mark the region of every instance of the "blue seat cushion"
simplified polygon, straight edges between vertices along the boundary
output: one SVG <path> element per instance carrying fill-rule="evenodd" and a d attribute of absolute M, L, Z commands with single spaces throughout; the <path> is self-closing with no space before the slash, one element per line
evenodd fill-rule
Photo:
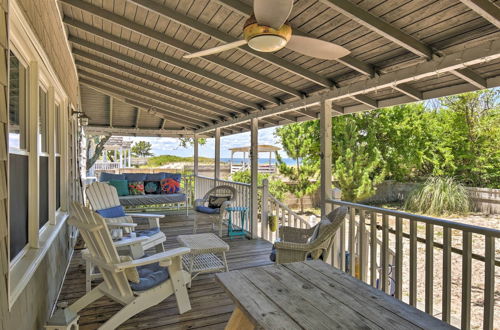
<path fill-rule="evenodd" d="M 136 231 L 136 235 L 139 236 L 145 236 L 149 237 L 154 235 L 160 232 L 160 228 L 156 227 L 154 228 L 153 228 L 145 230 L 140 230 Z"/>
<path fill-rule="evenodd" d="M 204 206 L 196 206 L 196 211 L 207 214 L 219 214 L 220 212 L 220 208 L 212 208 Z"/>
<path fill-rule="evenodd" d="M 125 175 L 125 179 L 130 182 L 131 181 L 145 181 L 146 179 L 146 174 L 144 173 L 126 173 Z"/>
<path fill-rule="evenodd" d="M 155 173 L 153 174 L 146 174 L 146 178 L 145 181 L 161 181 L 161 180 L 166 178 L 165 175 L 165 173 Z"/>
<path fill-rule="evenodd" d="M 131 289 L 135 291 L 144 291 L 155 287 L 168 280 L 169 276 L 168 269 L 164 267 L 162 267 L 157 263 L 136 267 L 139 275 L 139 283 L 130 282 Z"/>
<path fill-rule="evenodd" d="M 100 182 L 107 182 L 113 180 L 125 180 L 125 175 L 123 174 L 118 174 L 103 172 L 101 172 L 99 179 Z"/>
<path fill-rule="evenodd" d="M 125 216 L 125 212 L 123 206 L 119 205 L 120 206 L 117 206 L 105 209 L 100 210 L 96 210 L 96 212 L 105 218 L 116 218 Z"/>

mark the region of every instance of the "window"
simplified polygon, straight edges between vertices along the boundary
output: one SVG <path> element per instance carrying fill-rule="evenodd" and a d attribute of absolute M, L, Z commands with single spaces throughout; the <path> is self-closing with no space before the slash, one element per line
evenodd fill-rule
<path fill-rule="evenodd" d="M 10 63 L 9 98 L 9 149 L 14 152 L 21 150 L 26 150 L 26 127 L 27 121 L 26 119 L 27 73 L 26 69 L 15 55 L 14 53 L 10 52 Z"/>
<path fill-rule="evenodd" d="M 61 122 L 60 118 L 61 114 L 60 105 L 56 103 L 55 108 L 55 140 L 56 138 L 55 145 L 55 149 L 56 155 L 59 155 L 61 151 L 60 147 L 61 129 Z"/>
<path fill-rule="evenodd" d="M 9 85 L 9 196 L 9 223 L 10 245 L 10 260 L 14 259 L 25 247 L 28 243 L 28 230 L 29 226 L 28 209 L 28 155 L 26 151 L 27 99 L 27 71 L 14 53 L 10 52 Z"/>
<path fill-rule="evenodd" d="M 40 148 L 40 152 L 44 153 L 48 152 L 48 144 L 47 137 L 48 139 L 47 128 L 47 123 L 48 125 L 47 116 L 48 100 L 47 96 L 47 92 L 41 87 L 39 87 L 39 128 Z"/>

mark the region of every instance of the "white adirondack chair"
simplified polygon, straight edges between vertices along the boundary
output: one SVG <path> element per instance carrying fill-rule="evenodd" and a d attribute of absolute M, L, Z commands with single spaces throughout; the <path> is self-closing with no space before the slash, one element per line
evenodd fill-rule
<path fill-rule="evenodd" d="M 91 208 L 95 211 L 116 207 L 120 205 L 116 188 L 105 183 L 98 182 L 94 182 L 86 188 L 86 196 Z M 155 228 L 160 228 L 159 219 L 165 216 L 160 214 L 133 213 L 127 214 L 126 212 L 126 216 L 117 218 L 105 218 L 108 226 L 112 229 L 121 229 L 126 232 L 132 232 L 137 225 L 133 219 L 146 219 L 150 229 Z M 166 236 L 161 230 L 151 235 L 143 236 L 141 242 L 142 250 L 146 250 L 156 246 L 156 252 L 163 252 L 164 248 L 163 244 L 166 240 Z M 86 264 L 86 289 L 90 292 L 92 280 L 101 277 L 100 273 L 95 273 L 93 265 L 88 261 Z M 120 249 L 129 247 L 125 239 L 125 242 L 116 241 L 115 246 Z M 132 250 L 132 257 L 140 257 L 143 255 L 139 255 L 135 246 Z M 137 236 L 141 236 L 140 231 Z"/>
<path fill-rule="evenodd" d="M 186 286 L 190 279 L 189 274 L 182 270 L 182 256 L 190 252 L 189 248 L 177 248 L 140 259 L 126 262 L 121 262 L 106 222 L 100 215 L 79 204 L 74 202 L 71 209 L 71 217 L 68 224 L 76 226 L 79 230 L 88 248 L 89 253 L 85 256 L 90 262 L 98 267 L 103 276 L 103 282 L 67 308 L 75 314 L 104 295 L 125 306 L 101 326 L 100 330 L 114 329 L 133 316 L 148 308 L 156 305 L 174 293 L 180 314 L 189 311 L 191 307 Z M 148 265 L 158 263 L 160 267 L 167 267 L 170 276 L 166 281 L 144 291 L 133 291 L 124 271 L 131 268 Z"/>

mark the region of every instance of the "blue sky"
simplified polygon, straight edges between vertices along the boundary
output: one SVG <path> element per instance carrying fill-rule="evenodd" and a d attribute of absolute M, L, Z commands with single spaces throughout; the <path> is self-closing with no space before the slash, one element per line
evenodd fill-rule
<path fill-rule="evenodd" d="M 147 137 L 124 137 L 125 140 L 140 141 L 149 141 L 153 146 L 152 152 L 156 155 L 165 155 L 165 154 L 181 156 L 193 156 L 193 147 L 185 148 L 180 147 L 178 139 L 173 138 Z M 225 136 L 221 137 L 221 158 L 230 158 L 230 153 L 229 148 L 249 146 L 250 144 L 250 132 L 246 132 L 229 136 Z M 259 144 L 269 144 L 281 147 L 279 140 L 274 135 L 275 126 L 273 128 L 259 129 Z M 206 144 L 200 147 L 199 152 L 200 156 L 213 158 L 215 153 L 214 148 L 214 138 L 208 139 Z M 235 157 L 242 157 L 242 154 L 236 154 Z M 282 156 L 286 156 L 282 152 Z"/>

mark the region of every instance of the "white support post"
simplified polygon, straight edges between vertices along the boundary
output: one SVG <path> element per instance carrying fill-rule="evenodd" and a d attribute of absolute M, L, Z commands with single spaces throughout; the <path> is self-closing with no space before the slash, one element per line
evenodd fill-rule
<path fill-rule="evenodd" d="M 131 150 L 129 147 L 128 152 L 128 167 L 130 168 L 132 167 L 131 158 Z"/>
<path fill-rule="evenodd" d="M 252 238 L 258 238 L 258 119 L 254 117 L 251 121 L 251 146 L 250 150 L 251 170 L 251 204 L 250 216 L 251 232 Z"/>
<path fill-rule="evenodd" d="M 123 150 L 121 146 L 119 151 L 120 159 L 119 157 L 120 161 L 119 159 L 120 164 L 120 168 L 121 168 L 125 167 L 122 165 L 124 164 L 123 161 Z"/>
<path fill-rule="evenodd" d="M 216 181 L 220 179 L 220 128 L 216 128 L 218 129 L 215 129 L 215 168 L 214 179 L 215 185 L 217 185 Z"/>
<path fill-rule="evenodd" d="M 193 168 L 194 175 L 195 177 L 198 176 L 199 166 L 199 143 L 197 135 L 195 135 L 194 138 L 194 145 Z"/>
<path fill-rule="evenodd" d="M 39 79 L 38 62 L 32 61 L 29 66 L 29 119 L 29 148 L 29 167 L 28 174 L 29 182 L 36 182 L 28 190 L 28 199 L 29 229 L 28 233 L 29 245 L 32 248 L 39 248 L 39 189 L 38 185 L 39 175 L 39 154 L 38 156 L 39 142 L 38 136 L 39 128 Z"/>

